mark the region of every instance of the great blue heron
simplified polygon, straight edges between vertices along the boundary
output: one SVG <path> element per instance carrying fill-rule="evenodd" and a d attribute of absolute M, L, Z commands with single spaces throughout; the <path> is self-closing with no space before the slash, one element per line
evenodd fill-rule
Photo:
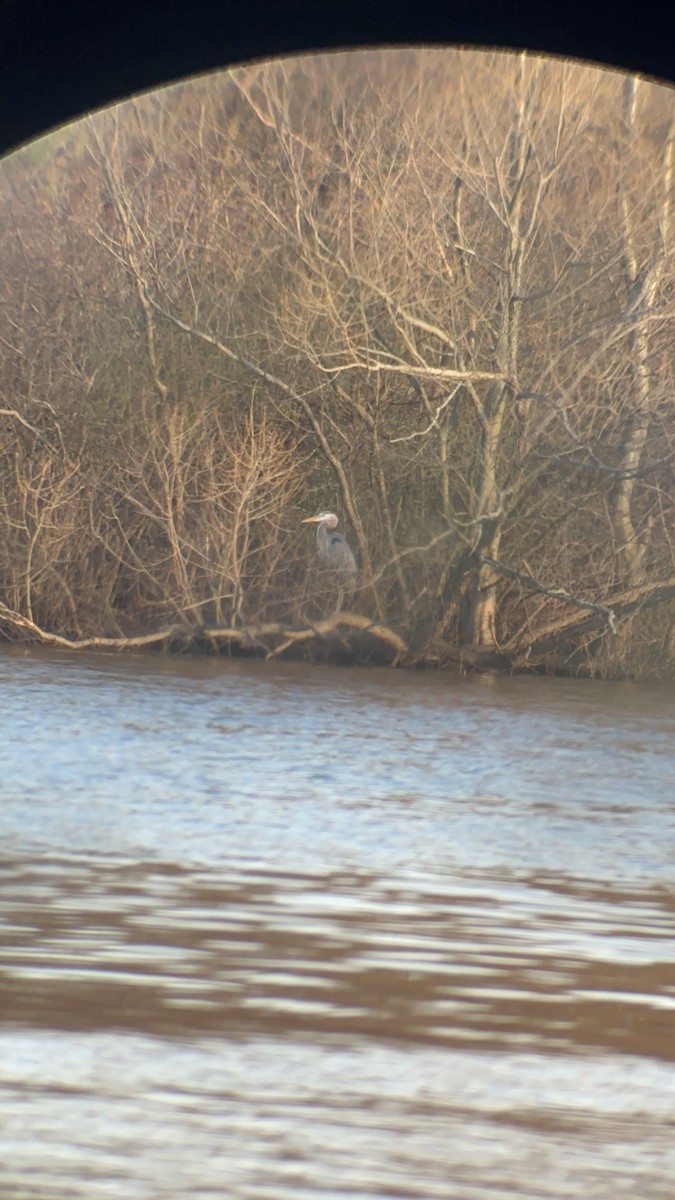
<path fill-rule="evenodd" d="M 338 517 L 330 511 L 323 511 L 317 515 L 304 519 L 302 523 L 315 523 L 317 527 L 316 533 L 319 557 L 323 566 L 333 572 L 340 588 L 340 604 L 343 598 L 351 600 L 356 585 L 357 569 L 354 555 L 344 535 L 338 532 L 334 532 L 338 523 Z"/>

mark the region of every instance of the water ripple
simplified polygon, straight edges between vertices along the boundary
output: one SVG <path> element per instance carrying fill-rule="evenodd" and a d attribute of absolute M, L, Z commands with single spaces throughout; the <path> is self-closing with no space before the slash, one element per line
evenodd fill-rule
<path fill-rule="evenodd" d="M 675 808 L 675 711 L 670 690 L 548 680 L 463 680 L 380 671 L 340 671 L 145 657 L 134 659 L 10 652 L 0 657 L 6 720 L 0 755 L 0 1192 L 38 1200 L 128 1200 L 229 1197 L 256 1200 L 387 1198 L 489 1200 L 666 1200 L 675 1187 Z"/>

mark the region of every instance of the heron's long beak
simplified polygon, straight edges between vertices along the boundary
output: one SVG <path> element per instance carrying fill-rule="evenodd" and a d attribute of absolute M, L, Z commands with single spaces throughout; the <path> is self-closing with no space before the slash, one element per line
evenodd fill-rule
<path fill-rule="evenodd" d="M 306 518 L 301 521 L 301 523 L 316 523 L 323 519 L 319 516 L 314 516 L 312 517 Z"/>

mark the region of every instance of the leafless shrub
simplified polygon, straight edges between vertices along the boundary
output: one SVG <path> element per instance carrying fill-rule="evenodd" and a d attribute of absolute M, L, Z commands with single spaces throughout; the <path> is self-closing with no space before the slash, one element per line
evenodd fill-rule
<path fill-rule="evenodd" d="M 323 506 L 338 510 L 357 554 L 360 573 L 354 608 L 400 630 L 417 655 L 435 660 L 469 647 L 523 666 L 616 673 L 673 671 L 675 658 L 672 630 L 674 409 L 672 352 L 675 312 L 673 100 L 668 89 L 581 66 L 515 55 L 410 49 L 254 65 L 123 104 L 8 161 L 0 175 L 2 202 L 0 301 L 7 322 L 0 373 L 0 416 L 8 437 L 0 458 L 0 577 L 5 631 L 12 631 L 12 615 L 73 634 L 138 632 L 179 619 L 197 626 L 324 620 L 335 600 L 316 575 L 300 517 Z"/>

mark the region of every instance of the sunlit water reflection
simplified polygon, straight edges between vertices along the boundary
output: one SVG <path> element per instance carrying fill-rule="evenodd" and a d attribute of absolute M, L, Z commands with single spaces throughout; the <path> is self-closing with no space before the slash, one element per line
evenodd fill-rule
<path fill-rule="evenodd" d="M 494 679 L 145 657 L 127 658 L 10 652 L 0 658 L 5 735 L 0 746 L 0 1195 L 23 1198 L 243 1197 L 247 1200 L 358 1200 L 368 1197 L 672 1199 L 675 1184 L 675 692 L 667 688 L 537 679 Z"/>

